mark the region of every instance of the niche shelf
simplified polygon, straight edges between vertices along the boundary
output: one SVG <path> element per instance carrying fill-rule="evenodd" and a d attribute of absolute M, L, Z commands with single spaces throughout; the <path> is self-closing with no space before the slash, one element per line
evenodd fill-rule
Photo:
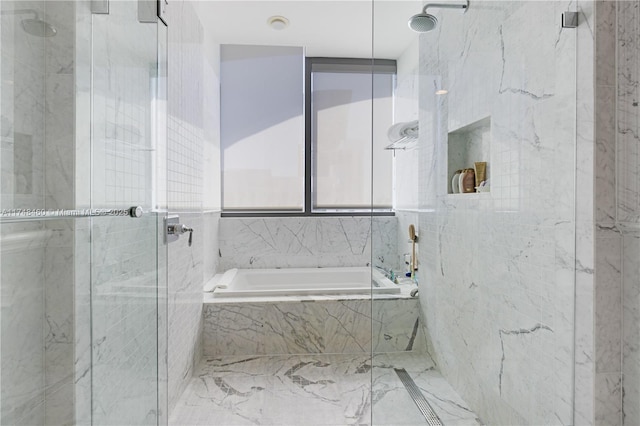
<path fill-rule="evenodd" d="M 452 195 L 461 196 L 468 196 L 471 194 L 463 194 L 453 193 L 452 184 L 452 178 L 457 171 L 463 169 L 474 168 L 474 162 L 485 162 L 487 163 L 485 180 L 490 178 L 490 165 L 489 161 L 490 157 L 491 129 L 491 117 L 489 116 L 457 129 L 448 133 L 447 143 L 448 147 L 447 188 L 447 193 Z"/>

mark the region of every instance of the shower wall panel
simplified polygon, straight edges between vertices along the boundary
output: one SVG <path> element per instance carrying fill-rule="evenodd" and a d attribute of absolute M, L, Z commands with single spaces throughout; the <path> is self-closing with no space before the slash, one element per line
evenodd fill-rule
<path fill-rule="evenodd" d="M 576 121 L 576 31 L 560 28 L 560 15 L 573 6 L 568 2 L 482 2 L 463 14 L 441 11 L 438 30 L 420 36 L 420 120 L 419 273 L 420 297 L 432 354 L 441 372 L 487 424 L 571 424 L 573 412 L 574 236 Z M 447 151 L 448 133 L 489 117 L 491 121 L 490 142 L 490 192 L 477 194 L 447 194 Z"/>

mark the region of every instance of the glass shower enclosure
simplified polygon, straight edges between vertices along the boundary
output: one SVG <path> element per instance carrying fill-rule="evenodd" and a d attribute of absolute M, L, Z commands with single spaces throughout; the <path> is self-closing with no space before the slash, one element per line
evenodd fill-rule
<path fill-rule="evenodd" d="M 166 414 L 166 365 L 164 357 L 165 322 L 166 256 L 163 241 L 163 161 L 166 90 L 166 26 L 149 13 L 148 2 L 3 1 L 1 5 L 1 157 L 2 165 L 0 209 L 1 339 L 0 423 L 17 425 L 56 424 L 158 424 Z"/>
<path fill-rule="evenodd" d="M 389 356 L 396 360 L 394 368 L 403 369 L 426 397 L 443 424 L 473 424 L 476 416 L 486 424 L 573 424 L 576 166 L 577 28 L 563 27 L 561 15 L 577 11 L 575 3 L 548 1 L 459 1 L 423 8 L 425 3 L 373 1 L 373 58 L 386 58 L 395 46 L 390 40 L 403 43 L 404 49 L 396 55 L 397 79 L 394 94 L 394 126 L 389 131 L 388 149 L 394 152 L 394 238 L 389 238 L 377 217 L 373 219 L 373 264 L 381 264 L 378 254 L 394 244 L 395 257 L 384 257 L 386 268 L 403 277 L 415 252 L 414 285 L 402 280 L 400 285 L 418 288 L 417 300 L 377 301 L 374 297 L 373 323 L 389 324 L 393 318 L 414 313 L 417 332 L 406 331 L 407 349 L 384 355 L 373 346 L 372 424 L 425 424 L 425 414 L 400 376 L 390 368 Z M 420 32 L 410 31 L 406 21 L 424 19 L 431 14 L 433 27 Z M 472 177 L 466 191 L 462 190 L 460 174 Z M 383 304 L 398 306 L 385 316 L 380 315 Z M 453 388 L 465 403 L 450 405 L 454 398 Z M 385 342 L 373 326 L 373 342 Z M 373 185 L 392 184 L 378 179 L 374 169 Z"/>
<path fill-rule="evenodd" d="M 340 316 L 316 303 L 287 303 L 278 329 L 263 335 L 264 318 L 244 318 L 258 329 L 258 337 L 293 336 L 288 370 L 268 361 L 283 356 L 282 348 L 247 355 L 265 361 L 268 384 L 287 383 L 303 397 L 295 400 L 280 387 L 270 395 L 285 408 L 263 411 L 262 390 L 256 387 L 257 406 L 215 407 L 232 421 L 256 418 L 301 423 L 308 419 L 306 407 L 335 423 L 422 424 L 428 417 L 411 395 L 422 394 L 443 423 L 483 420 L 486 424 L 573 424 L 576 215 L 576 31 L 561 26 L 560 14 L 577 11 L 574 1 L 481 1 L 459 9 L 430 9 L 439 22 L 431 32 L 414 33 L 406 25 L 410 17 L 423 11 L 421 2 L 373 0 L 369 2 L 298 2 L 306 16 L 336 6 L 332 20 L 349 16 L 346 37 L 331 28 L 325 38 L 334 37 L 335 47 L 313 45 L 317 38 L 285 42 L 269 41 L 274 47 L 295 46 L 301 58 L 337 58 L 339 84 L 325 87 L 320 117 L 332 126 L 325 141 L 364 140 L 367 149 L 330 145 L 318 164 L 301 134 L 288 169 L 332 175 L 339 160 L 349 172 L 358 161 L 359 212 L 336 212 L 354 200 L 332 200 L 345 178 L 330 179 L 322 213 L 309 197 L 297 211 L 260 219 L 281 230 L 308 229 L 304 245 L 293 231 L 292 245 L 267 247 L 272 258 L 290 268 L 289 259 L 307 267 L 364 266 L 398 281 L 402 295 L 376 295 L 373 286 L 347 304 L 340 297 L 329 300 Z M 167 247 L 164 236 L 167 207 L 167 25 L 155 15 L 155 1 L 1 1 L 0 6 L 0 114 L 0 423 L 16 425 L 71 424 L 168 424 L 167 331 Z M 245 21 L 254 9 L 239 2 L 210 2 L 239 8 L 238 39 L 222 34 L 214 43 L 264 45 L 265 39 L 246 41 Z M 360 73 L 371 77 L 356 97 L 343 83 L 355 75 L 345 62 L 358 63 Z M 463 172 L 485 177 L 466 194 L 453 182 Z M 305 181 L 294 175 L 299 193 L 323 189 L 317 174 Z M 332 377 L 312 382 L 302 375 L 333 365 Z M 204 342 L 204 357 L 236 356 Z M 300 103 L 292 116 L 297 127 L 308 112 Z M 391 65 L 378 86 L 374 65 Z M 322 387 L 320 406 L 309 402 L 315 385 Z M 353 110 L 364 127 L 349 130 Z M 394 137 L 387 124 L 401 125 L 401 138 Z M 322 86 L 317 79 L 316 101 L 322 101 Z M 313 314 L 311 321 L 292 321 L 302 315 Z M 312 83 L 296 90 L 311 95 Z M 254 376 L 244 382 L 253 392 Z M 263 305 L 264 309 L 278 310 L 280 305 Z M 242 252 L 237 239 L 230 246 Z"/>

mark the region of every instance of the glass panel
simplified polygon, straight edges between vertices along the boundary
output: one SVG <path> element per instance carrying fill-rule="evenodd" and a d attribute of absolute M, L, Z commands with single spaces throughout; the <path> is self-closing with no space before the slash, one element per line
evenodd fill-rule
<path fill-rule="evenodd" d="M 640 325 L 640 179 L 640 152 L 638 142 L 640 131 L 640 112 L 638 107 L 640 72 L 640 52 L 637 40 L 640 33 L 640 10 L 634 1 L 620 1 L 611 6 L 617 16 L 615 53 L 608 50 L 598 56 L 608 59 L 599 63 L 610 65 L 614 57 L 616 61 L 615 75 L 612 68 L 601 72 L 616 84 L 616 106 L 614 122 L 603 120 L 598 125 L 598 137 L 616 129 L 616 176 L 607 176 L 605 172 L 611 173 L 611 167 L 603 167 L 600 173 L 606 176 L 610 185 L 616 185 L 615 199 L 609 191 L 601 198 L 606 201 L 600 202 L 610 209 L 608 202 L 616 202 L 616 225 L 611 231 L 612 237 L 599 234 L 598 245 L 602 247 L 596 262 L 597 267 L 606 272 L 602 283 L 598 281 L 598 301 L 596 307 L 598 338 L 597 342 L 608 351 L 601 351 L 601 365 L 612 365 L 618 347 L 622 347 L 622 410 L 617 404 L 621 386 L 612 387 L 606 386 L 599 392 L 605 402 L 597 405 L 597 414 L 603 421 L 620 422 L 619 415 L 622 411 L 622 425 L 629 426 L 640 423 Z M 598 86 L 598 106 L 606 111 L 603 116 L 608 117 L 610 102 L 615 98 L 604 96 L 605 90 Z M 617 277 L 621 277 L 622 287 L 622 316 L 617 311 Z M 602 155 L 607 164 L 612 164 L 608 148 Z M 621 232 L 622 244 L 614 237 Z M 610 401 L 614 401 L 616 410 L 611 410 Z M 608 17 L 599 8 L 598 13 Z M 622 346 L 616 345 L 620 337 Z M 611 138 L 603 138 L 606 143 Z"/>
<path fill-rule="evenodd" d="M 156 93 L 152 100 L 152 107 L 154 111 L 155 121 L 152 127 L 155 131 L 154 139 L 155 143 L 154 164 L 153 170 L 156 175 L 153 179 L 155 200 L 153 204 L 158 213 L 154 215 L 156 219 L 157 267 L 157 307 L 158 311 L 157 330 L 157 360 L 158 368 L 157 375 L 158 397 L 157 407 L 158 415 L 157 421 L 159 425 L 168 425 L 169 407 L 168 337 L 169 331 L 169 289 L 168 285 L 169 257 L 168 246 L 165 242 L 165 220 L 167 216 L 164 212 L 168 211 L 167 191 L 168 183 L 167 155 L 168 105 L 168 27 L 160 22 L 157 26 L 158 36 L 158 48 L 157 81 L 155 85 Z"/>
<path fill-rule="evenodd" d="M 223 176 L 223 207 L 225 211 L 301 211 L 304 206 L 304 93 L 304 64 L 303 49 L 299 47 L 241 45 L 222 45 L 220 49 L 221 64 L 221 133 Z"/>
<path fill-rule="evenodd" d="M 158 274 L 158 248 L 161 244 L 160 221 L 153 211 L 162 200 L 155 196 L 154 165 L 164 157 L 158 158 L 156 109 L 164 99 L 158 97 L 158 42 L 157 23 L 138 23 L 138 1 L 109 1 L 109 15 L 96 14 L 92 16 L 92 185 L 91 204 L 95 208 L 142 206 L 146 214 L 137 220 L 118 217 L 93 218 L 91 222 L 92 392 L 92 424 L 156 424 L 158 420 Z"/>
<path fill-rule="evenodd" d="M 75 5 L 73 1 L 1 1 L 0 6 L 0 65 L 1 69 L 0 158 L 0 209 L 3 214 L 17 209 L 25 214 L 26 221 L 0 224 L 0 286 L 1 290 L 0 341 L 0 424 L 15 425 L 69 424 L 75 423 L 74 376 L 75 372 L 74 285 L 74 220 L 37 220 L 42 210 L 72 209 L 74 199 L 74 115 L 73 104 L 74 70 Z"/>
<path fill-rule="evenodd" d="M 438 18 L 434 30 L 417 34 L 408 28 L 407 20 L 423 20 L 421 3 L 374 0 L 374 56 L 398 60 L 397 81 L 394 96 L 394 123 L 388 143 L 394 143 L 394 222 L 387 227 L 376 218 L 373 229 L 373 264 L 395 272 L 403 294 L 391 300 L 373 300 L 374 381 L 373 424 L 426 424 L 426 420 L 394 368 L 403 368 L 444 424 L 475 424 L 477 418 L 485 424 L 573 424 L 573 348 L 574 314 L 576 95 L 576 30 L 561 29 L 560 14 L 576 5 L 547 1 L 471 2 L 468 9 L 431 7 L 426 11 Z M 412 281 L 411 276 L 411 258 L 418 260 Z M 389 348 L 389 342 L 403 342 L 402 348 Z M 417 134 L 409 140 L 400 140 L 417 128 Z M 379 255 L 388 247 L 393 255 Z M 411 289 L 418 289 L 417 297 L 411 297 Z M 447 4 L 466 6 L 464 1 Z"/>
<path fill-rule="evenodd" d="M 170 423 L 178 425 L 198 423 L 242 424 L 247 423 L 298 425 L 319 424 L 369 424 L 371 419 L 371 273 L 368 265 L 371 261 L 371 217 L 330 216 L 272 217 L 247 218 L 223 217 L 219 222 L 219 273 L 239 274 L 280 268 L 266 273 L 270 279 L 258 278 L 260 284 L 294 282 L 296 289 L 273 289 L 269 298 L 259 296 L 254 304 L 241 299 L 218 298 L 222 287 L 207 295 L 203 310 L 203 358 L 172 414 Z M 224 54 L 228 45 L 249 46 L 253 51 L 270 45 L 288 51 L 294 45 L 308 57 L 354 58 L 371 62 L 371 3 L 367 1 L 262 1 L 198 1 L 198 11 L 210 43 L 223 45 L 215 51 Z M 287 166 L 297 173 L 311 164 L 303 162 L 298 129 L 281 129 L 282 119 L 262 122 L 262 118 L 281 117 L 281 109 L 288 104 L 276 92 L 255 116 L 236 109 L 234 118 L 250 135 L 263 137 L 264 146 L 257 145 L 238 156 L 240 166 L 259 164 L 269 158 L 287 158 Z M 303 82 L 302 60 L 296 61 L 292 68 L 271 72 L 270 57 L 261 62 L 236 61 L 237 75 L 252 75 L 255 80 L 242 80 L 242 84 L 252 88 L 280 87 L 282 80 Z M 369 72 L 362 96 L 366 107 L 364 126 L 360 123 L 365 138 L 357 158 L 368 165 L 363 185 L 370 189 L 371 78 Z M 259 175 L 236 189 L 244 197 L 255 199 L 274 192 L 275 184 Z M 255 89 L 233 101 L 243 102 L 253 114 Z M 357 200 L 369 213 L 372 204 L 370 190 Z M 269 17 L 278 14 L 289 22 L 280 19 L 281 31 L 268 25 Z M 224 95 L 227 75 L 223 56 L 220 85 Z M 226 110 L 222 103 L 222 142 L 224 146 Z M 301 209 L 299 204 L 279 203 L 271 206 Z M 337 267 L 359 267 L 357 273 L 348 274 Z M 275 127 L 278 133 L 261 132 L 264 124 Z M 279 139 L 296 142 L 286 149 Z M 225 210 L 229 188 L 224 182 Z M 314 275 L 293 276 L 287 274 L 300 272 Z M 336 294 L 336 287 L 348 287 Z M 324 287 L 308 288 L 311 283 Z"/>

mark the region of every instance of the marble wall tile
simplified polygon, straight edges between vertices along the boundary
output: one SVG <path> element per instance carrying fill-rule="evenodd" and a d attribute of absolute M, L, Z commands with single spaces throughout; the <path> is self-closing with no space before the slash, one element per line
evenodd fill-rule
<path fill-rule="evenodd" d="M 602 409 L 602 417 L 607 416 L 607 420 L 616 418 L 617 411 L 622 411 L 623 424 L 631 425 L 640 422 L 640 413 L 638 409 L 640 398 L 640 378 L 638 374 L 640 359 L 638 348 L 640 340 L 640 319 L 637 314 L 640 303 L 639 295 L 640 284 L 638 280 L 640 252 L 638 225 L 640 214 L 638 179 L 639 164 L 637 154 L 638 127 L 640 114 L 638 110 L 638 83 L 640 72 L 638 61 L 640 54 L 640 46 L 637 41 L 640 30 L 640 8 L 637 2 L 629 1 L 616 2 L 617 15 L 616 30 L 616 74 L 617 92 L 615 113 L 617 142 L 616 147 L 616 200 L 617 226 L 622 233 L 622 325 L 622 405 L 621 410 L 613 404 L 615 392 L 621 393 L 615 386 L 615 377 L 608 375 L 599 382 L 604 384 L 598 404 Z M 607 389 L 611 389 L 612 395 L 604 394 Z"/>
<path fill-rule="evenodd" d="M 373 353 L 380 353 L 406 351 L 413 351 L 421 353 L 426 351 L 426 338 L 424 334 L 424 325 L 421 317 L 418 299 L 390 299 L 388 300 L 373 300 L 372 321 L 372 347 Z"/>
<path fill-rule="evenodd" d="M 594 195 L 596 232 L 595 237 L 595 306 L 594 351 L 595 355 L 594 408 L 595 424 L 622 424 L 622 399 L 621 395 L 622 377 L 621 357 L 622 353 L 622 238 L 615 226 L 617 205 L 616 150 L 616 72 L 617 16 L 618 2 L 596 1 L 594 5 L 595 15 L 595 131 L 594 172 L 595 182 Z M 576 393 L 580 392 L 580 388 L 576 388 Z"/>
<path fill-rule="evenodd" d="M 320 353 L 356 353 L 408 351 L 423 351 L 425 342 L 420 317 L 417 299 L 373 300 L 373 310 L 370 299 L 359 300 L 312 301 L 253 303 L 207 303 L 204 309 L 204 356 L 235 355 L 258 355 Z"/>
<path fill-rule="evenodd" d="M 46 130 L 45 163 L 45 184 L 46 208 L 51 209 L 68 209 L 74 207 L 74 133 L 69 129 L 73 129 L 74 111 L 74 74 L 54 74 L 47 76 L 47 101 L 45 117 Z"/>
<path fill-rule="evenodd" d="M 9 232 L 7 225 L 3 225 L 3 239 L 11 235 L 14 239 L 22 237 L 30 241 L 22 247 L 16 246 L 12 247 L 3 242 L 0 271 L 2 283 L 2 316 L 0 320 L 2 339 L 1 353 L 2 385 L 0 400 L 1 424 L 26 424 L 35 418 L 44 420 L 45 349 L 43 344 L 45 337 L 43 328 L 45 307 L 44 292 L 45 273 L 44 252 L 46 234 L 41 232 L 29 233 Z"/>
<path fill-rule="evenodd" d="M 73 208 L 73 184 L 71 180 L 73 167 L 73 72 L 74 2 L 35 2 L 5 2 L 2 6 L 2 160 L 3 164 L 2 185 L 2 207 Z M 25 298 L 2 314 L 19 317 L 25 313 L 38 317 L 39 321 L 26 321 L 22 328 L 25 334 L 40 340 L 39 347 L 22 345 L 21 350 L 27 352 L 25 359 L 38 359 L 38 367 L 29 373 L 19 369 L 11 373 L 4 371 L 11 366 L 3 363 L 3 391 L 18 392 L 21 386 L 38 386 L 43 399 L 31 399 L 32 410 L 23 411 L 22 418 L 16 417 L 9 423 L 33 422 L 62 424 L 74 422 L 73 269 L 62 265 L 71 265 L 73 261 L 73 228 L 67 220 L 26 225 L 35 228 L 40 228 L 46 237 L 41 250 L 22 252 L 22 260 L 16 259 L 7 273 L 22 262 L 31 262 L 41 274 L 41 280 L 32 282 L 40 288 L 33 299 Z M 7 11 L 27 8 L 37 11 L 41 17 L 55 25 L 58 37 L 45 39 L 30 36 L 21 29 L 19 15 L 3 14 Z M 14 407 L 8 410 L 9 417 L 24 409 L 14 395 L 3 394 Z M 3 224 L 3 238 L 20 237 Z M 3 292 L 13 285 L 9 276 L 3 275 Z M 3 334 L 4 347 L 12 347 L 11 336 Z M 68 61 L 65 67 L 53 66 L 63 61 Z M 32 374 L 39 374 L 38 379 L 28 378 Z M 21 381 L 23 385 L 13 384 L 13 379 Z M 14 319 L 3 318 L 10 324 Z M 7 353 L 7 363 L 12 359 Z"/>
<path fill-rule="evenodd" d="M 638 178 L 637 145 L 638 109 L 637 105 L 638 93 L 638 76 L 640 72 L 637 60 L 640 48 L 636 42 L 640 31 L 637 24 L 640 14 L 637 3 L 632 1 L 622 1 L 618 3 L 617 72 L 617 109 L 618 167 L 617 173 L 618 187 L 617 195 L 618 199 L 618 220 L 622 222 L 631 222 L 635 223 L 639 222 L 640 200 L 640 193 L 637 186 Z"/>
<path fill-rule="evenodd" d="M 168 269 L 169 265 L 168 258 L 168 245 L 164 244 L 158 244 L 156 248 L 157 250 L 157 286 L 158 290 L 157 299 L 157 352 L 158 368 L 157 372 L 158 396 L 158 424 L 167 424 L 168 414 L 168 395 L 169 391 L 168 384 L 168 342 L 169 327 L 168 329 L 169 303 L 168 282 L 169 276 Z M 165 235 L 164 222 L 165 218 L 164 214 L 156 214 L 156 221 L 157 225 L 156 229 L 157 241 L 164 241 Z"/>
<path fill-rule="evenodd" d="M 1 125 L 2 149 L 1 200 L 3 208 L 42 208 L 44 204 L 43 179 L 44 175 L 45 99 L 45 44 L 42 38 L 33 37 L 22 30 L 19 19 L 15 14 L 5 13 L 2 17 L 2 62 Z M 29 6 L 40 13 L 44 13 L 44 2 L 40 1 L 31 2 L 4 2 L 1 11 L 6 12 Z"/>
<path fill-rule="evenodd" d="M 205 308 L 204 352 L 206 356 L 215 355 L 238 355 L 309 353 L 360 353 L 367 352 L 370 342 L 371 318 L 371 304 L 368 300 L 325 303 L 307 302 L 303 303 L 233 304 L 208 304 Z"/>
<path fill-rule="evenodd" d="M 80 218 L 75 220 L 74 239 L 74 263 L 73 268 L 75 284 L 73 291 L 74 307 L 73 311 L 74 317 L 74 357 L 75 373 L 74 377 L 75 391 L 75 424 L 82 426 L 91 426 L 91 395 L 92 384 L 90 371 L 91 367 L 91 314 L 91 251 L 90 218 Z"/>
<path fill-rule="evenodd" d="M 622 397 L 622 384 L 620 372 L 613 373 L 597 373 L 595 386 L 596 390 L 595 395 L 595 424 L 605 426 L 615 426 L 623 424 Z"/>
<path fill-rule="evenodd" d="M 594 154 L 595 158 L 595 221 L 601 225 L 610 226 L 615 223 L 616 217 L 616 115 L 616 91 L 615 86 L 596 86 L 595 92 L 596 100 L 596 142 Z"/>
<path fill-rule="evenodd" d="M 622 391 L 623 399 L 624 425 L 630 425 L 637 424 L 640 420 L 640 313 L 640 262 L 640 234 L 636 231 L 623 232 L 623 345 L 622 349 L 623 353 L 623 387 Z"/>
<path fill-rule="evenodd" d="M 203 218 L 201 214 L 190 214 L 182 213 L 180 217 L 182 222 L 199 231 L 194 237 L 193 245 L 189 248 L 187 236 L 182 237 L 168 246 L 168 385 L 169 411 L 181 394 L 201 355 L 202 319 L 203 251 L 204 247 L 203 234 Z"/>
<path fill-rule="evenodd" d="M 47 209 L 74 208 L 74 179 L 75 141 L 74 127 L 75 93 L 74 89 L 75 1 L 58 1 L 45 4 L 46 19 L 56 27 L 56 37 L 46 39 L 45 46 L 46 63 L 45 120 L 45 205 Z M 74 261 L 74 222 L 69 220 L 45 222 L 45 226 L 54 232 L 45 251 L 46 278 L 45 297 L 45 367 L 46 403 L 45 422 L 55 424 L 70 424 L 75 422 L 75 396 L 74 381 L 75 373 L 74 352 L 74 269 L 60 265 L 72 265 Z"/>
<path fill-rule="evenodd" d="M 74 103 L 75 107 L 73 124 L 75 140 L 74 165 L 73 169 L 74 201 L 75 208 L 84 208 L 90 205 L 91 182 L 90 178 L 91 156 L 91 50 L 92 16 L 89 2 L 75 2 L 74 49 Z M 74 279 L 74 338 L 75 346 L 74 355 L 75 415 L 74 422 L 80 426 L 87 426 L 91 424 L 91 321 L 91 295 L 90 220 L 86 218 L 79 218 L 74 220 L 74 263 L 73 267 Z"/>
<path fill-rule="evenodd" d="M 74 261 L 74 251 L 71 242 L 65 242 L 60 246 L 55 246 L 54 242 L 50 240 L 49 245 L 45 250 L 45 359 L 46 413 L 47 422 L 61 424 L 74 422 L 74 392 L 73 383 L 75 370 L 74 355 L 74 282 L 73 269 L 60 265 L 72 265 Z M 67 228 L 64 232 L 72 234 L 71 230 Z M 74 224 L 65 223 L 66 227 Z M 65 239 L 63 235 L 60 239 Z"/>
<path fill-rule="evenodd" d="M 420 301 L 429 339 L 428 348 L 446 378 L 484 421 L 490 424 L 571 424 L 573 412 L 573 363 L 575 232 L 576 66 L 576 32 L 560 29 L 559 15 L 575 6 L 567 2 L 531 2 L 488 2 L 463 14 L 438 13 L 444 22 L 437 32 L 420 35 L 420 127 L 433 131 L 421 133 L 419 144 L 419 274 Z M 490 194 L 447 195 L 447 133 L 488 117 L 491 121 L 489 163 L 491 170 L 491 190 Z M 446 88 L 449 94 L 436 97 L 435 89 Z M 594 271 L 585 264 L 585 272 Z"/>
<path fill-rule="evenodd" d="M 203 281 L 205 283 L 214 276 L 219 269 L 220 256 L 219 255 L 219 231 L 218 226 L 220 218 L 220 211 L 215 211 L 213 212 L 206 212 L 203 214 L 202 233 L 201 239 L 202 238 L 204 247 L 203 254 L 203 272 L 204 276 Z"/>
<path fill-rule="evenodd" d="M 157 380 L 158 376 L 157 351 L 158 332 L 157 327 L 158 310 L 157 297 L 158 274 L 157 265 L 157 218 L 153 215 L 147 215 L 135 220 L 125 221 L 121 218 L 93 218 L 91 233 L 91 328 L 92 424 L 145 424 L 151 421 L 155 423 L 157 414 Z"/>
<path fill-rule="evenodd" d="M 596 270 L 595 277 L 596 283 L 595 306 L 595 351 L 596 373 L 621 373 L 622 308 L 622 238 L 618 230 L 610 230 L 600 229 L 596 235 Z"/>
<path fill-rule="evenodd" d="M 397 257 L 397 239 L 396 222 L 394 217 L 373 217 L 336 217 L 308 218 L 304 217 L 282 218 L 221 218 L 220 223 L 220 270 L 235 268 L 313 267 L 352 266 L 365 266 L 372 262 L 379 267 L 395 266 Z"/>
<path fill-rule="evenodd" d="M 0 268 L 1 296 L 0 326 L 2 339 L 0 350 L 0 365 L 2 380 L 0 388 L 0 424 L 43 424 L 45 417 L 44 393 L 45 377 L 44 321 L 45 307 L 45 248 L 49 234 L 40 223 L 2 225 L 0 241 L 1 245 Z M 44 207 L 44 199 L 42 187 L 43 177 L 45 73 L 44 41 L 31 39 L 20 27 L 20 18 L 8 12 L 23 7 L 19 2 L 3 2 L 0 6 L 2 13 L 0 25 L 1 76 L 0 111 L 0 205 L 3 209 L 17 207 Z M 28 5 L 42 14 L 44 2 L 25 2 L 24 7 Z"/>
<path fill-rule="evenodd" d="M 594 221 L 596 217 L 604 217 L 608 213 L 606 209 L 595 212 L 594 208 L 596 196 L 595 191 L 596 185 L 607 183 L 609 178 L 595 183 L 593 166 L 597 151 L 594 142 L 597 138 L 595 118 L 595 88 L 593 83 L 598 71 L 592 66 L 596 52 L 596 37 L 598 17 L 595 2 L 585 1 L 578 3 L 579 17 L 585 24 L 578 27 L 577 76 L 578 91 L 576 163 L 576 268 L 575 331 L 575 398 L 574 417 L 577 424 L 594 424 L 595 409 L 594 405 L 596 360 L 595 347 L 595 320 L 596 310 L 594 301 L 596 296 L 595 277 L 596 256 L 595 252 L 596 242 Z"/>

